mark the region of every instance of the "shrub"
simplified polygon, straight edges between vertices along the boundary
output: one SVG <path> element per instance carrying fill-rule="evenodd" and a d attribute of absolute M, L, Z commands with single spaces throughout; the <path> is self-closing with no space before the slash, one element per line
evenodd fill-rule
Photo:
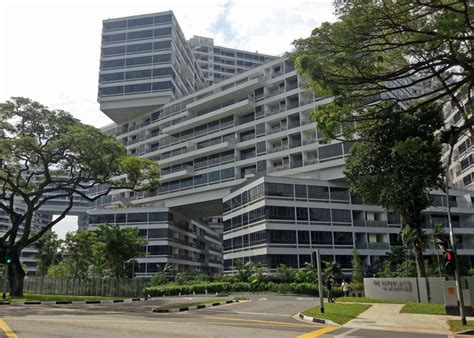
<path fill-rule="evenodd" d="M 193 292 L 197 294 L 204 294 L 206 290 L 210 293 L 221 292 L 226 292 L 231 290 L 231 283 L 201 283 L 199 284 L 193 284 L 181 285 L 171 284 L 159 286 L 154 286 L 145 288 L 144 293 L 151 296 L 170 296 L 182 294 L 182 295 L 189 294 L 193 294 Z"/>
<path fill-rule="evenodd" d="M 151 278 L 150 283 L 151 286 L 154 286 L 166 284 L 168 281 L 168 279 L 163 272 L 159 272 Z"/>
<path fill-rule="evenodd" d="M 200 274 L 196 274 L 193 278 L 194 281 L 203 282 L 208 282 L 209 280 L 209 276 L 205 274 L 201 273 Z"/>

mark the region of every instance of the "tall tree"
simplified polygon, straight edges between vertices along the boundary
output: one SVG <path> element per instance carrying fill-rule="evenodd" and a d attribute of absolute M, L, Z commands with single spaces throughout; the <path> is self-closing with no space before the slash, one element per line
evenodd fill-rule
<path fill-rule="evenodd" d="M 351 282 L 353 283 L 362 284 L 364 275 L 362 269 L 362 263 L 361 258 L 358 252 L 354 248 L 351 263 L 353 268 Z"/>
<path fill-rule="evenodd" d="M 65 240 L 65 250 L 64 254 L 65 258 L 62 263 L 62 264 L 66 266 L 65 271 L 69 271 L 70 277 L 77 278 L 84 278 L 88 276 L 92 266 L 94 264 L 97 253 L 94 249 L 97 242 L 97 235 L 95 232 L 84 230 L 79 230 L 75 232 L 67 232 Z"/>
<path fill-rule="evenodd" d="M 10 218 L 11 228 L 0 237 L 0 259 L 11 258 L 12 264 L 8 274 L 11 295 L 18 296 L 23 294 L 23 282 L 25 273 L 20 263 L 21 252 L 26 246 L 31 245 L 65 217 L 74 205 L 74 197 L 79 196 L 91 202 L 109 194 L 114 190 L 120 189 L 143 190 L 159 186 L 158 164 L 150 160 L 129 156 L 124 146 L 111 136 L 106 135 L 96 128 L 83 124 L 62 110 L 51 110 L 37 102 L 18 97 L 0 104 L 0 209 Z M 45 225 L 36 233 L 32 233 L 32 223 L 34 212 L 41 212 L 41 207 L 55 199 L 61 199 L 67 203 L 57 218 Z M 22 212 L 18 207 L 18 203 L 25 207 Z"/>
<path fill-rule="evenodd" d="M 431 204 L 429 189 L 438 187 L 442 187 L 443 168 L 441 162 L 441 145 L 433 133 L 443 125 L 442 113 L 437 109 L 426 109 L 414 111 L 411 115 L 401 112 L 383 120 L 375 120 L 370 122 L 363 122 L 365 129 L 359 131 L 362 140 L 354 145 L 346 161 L 345 174 L 351 185 L 351 191 L 360 196 L 370 203 L 381 205 L 401 215 L 404 223 L 402 233 L 411 235 L 403 237 L 405 244 L 414 250 L 417 266 L 418 276 L 426 276 L 423 257 L 423 251 L 426 246 L 426 235 L 422 229 L 423 219 L 422 211 Z"/>
<path fill-rule="evenodd" d="M 330 136 L 335 136 L 343 124 L 346 137 L 364 127 L 354 122 L 384 119 L 392 115 L 395 107 L 403 106 L 409 114 L 433 104 L 442 105 L 447 99 L 465 121 L 459 129 L 448 126 L 448 133 L 456 137 L 469 129 L 473 138 L 474 110 L 472 90 L 474 79 L 474 7 L 470 0 L 337 0 L 334 3 L 337 22 L 325 23 L 312 31 L 311 37 L 294 41 L 296 48 L 293 57 L 298 71 L 311 79 L 310 84 L 318 96 L 331 96 L 335 98 L 331 104 L 319 106 L 314 115 L 320 129 Z M 367 108 L 368 101 L 373 103 Z"/>
<path fill-rule="evenodd" d="M 144 254 L 142 250 L 143 246 L 147 244 L 148 240 L 138 235 L 139 233 L 138 228 L 121 228 L 116 224 L 112 225 L 104 224 L 99 226 L 97 232 L 97 239 L 100 244 L 100 248 L 99 253 L 106 258 L 107 264 L 110 268 L 111 274 L 117 278 L 124 277 L 125 271 L 125 266 L 126 262 L 133 258 L 139 257 Z"/>
<path fill-rule="evenodd" d="M 48 231 L 40 238 L 36 241 L 35 246 L 37 250 L 35 257 L 37 259 L 36 274 L 42 276 L 46 275 L 50 266 L 57 264 L 61 260 L 60 247 L 61 249 L 62 240 L 58 239 L 57 234 L 52 231 Z"/>

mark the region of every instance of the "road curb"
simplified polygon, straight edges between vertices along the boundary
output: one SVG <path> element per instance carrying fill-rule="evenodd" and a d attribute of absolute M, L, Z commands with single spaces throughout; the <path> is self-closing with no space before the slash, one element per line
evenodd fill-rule
<path fill-rule="evenodd" d="M 240 302 L 238 301 L 240 300 L 233 299 L 231 300 L 225 301 L 212 303 L 203 305 L 191 306 L 188 307 L 184 306 L 179 308 L 167 309 L 154 308 L 153 307 L 151 311 L 157 313 L 167 313 L 182 312 L 186 311 L 202 309 L 212 307 L 229 304 L 236 303 Z"/>
<path fill-rule="evenodd" d="M 335 326 L 340 326 L 340 325 L 332 321 L 326 319 L 322 319 L 309 316 L 306 315 L 300 312 L 298 315 L 300 319 L 314 323 L 325 324 Z"/>
<path fill-rule="evenodd" d="M 150 298 L 131 298 L 129 299 L 124 299 L 102 300 L 78 301 L 44 301 L 46 302 L 38 301 L 14 302 L 4 302 L 0 301 L 0 305 L 10 305 L 14 306 L 21 305 L 79 305 L 100 304 L 123 303 L 127 303 L 141 301 L 146 301 Z"/>

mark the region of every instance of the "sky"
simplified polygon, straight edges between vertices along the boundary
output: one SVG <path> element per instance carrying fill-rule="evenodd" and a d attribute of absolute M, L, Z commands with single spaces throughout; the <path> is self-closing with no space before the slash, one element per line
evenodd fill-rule
<path fill-rule="evenodd" d="M 96 99 L 99 67 L 102 20 L 112 18 L 173 10 L 186 38 L 198 35 L 214 38 L 214 44 L 273 55 L 280 55 L 292 49 L 291 42 L 298 38 L 309 36 L 312 29 L 327 21 L 334 21 L 332 0 L 262 0 L 258 1 L 240 0 L 206 0 L 202 1 L 166 0 L 84 0 L 80 1 L 68 0 L 45 1 L 37 0 L 0 0 L 0 103 L 14 96 L 28 97 L 51 108 L 67 110 L 85 123 L 101 127 L 113 122 L 100 112 Z M 69 217 L 56 227 L 61 234 L 75 227 L 76 217 Z"/>

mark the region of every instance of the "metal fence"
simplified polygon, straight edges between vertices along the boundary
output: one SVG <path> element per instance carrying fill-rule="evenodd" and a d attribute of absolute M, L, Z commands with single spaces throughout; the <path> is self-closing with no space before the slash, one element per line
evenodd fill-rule
<path fill-rule="evenodd" d="M 104 278 L 99 277 L 82 279 L 64 278 L 53 278 L 26 276 L 24 282 L 24 293 L 39 294 L 62 295 L 95 296 L 128 297 L 138 297 L 142 296 L 145 285 L 145 280 L 140 278 L 126 279 Z"/>

